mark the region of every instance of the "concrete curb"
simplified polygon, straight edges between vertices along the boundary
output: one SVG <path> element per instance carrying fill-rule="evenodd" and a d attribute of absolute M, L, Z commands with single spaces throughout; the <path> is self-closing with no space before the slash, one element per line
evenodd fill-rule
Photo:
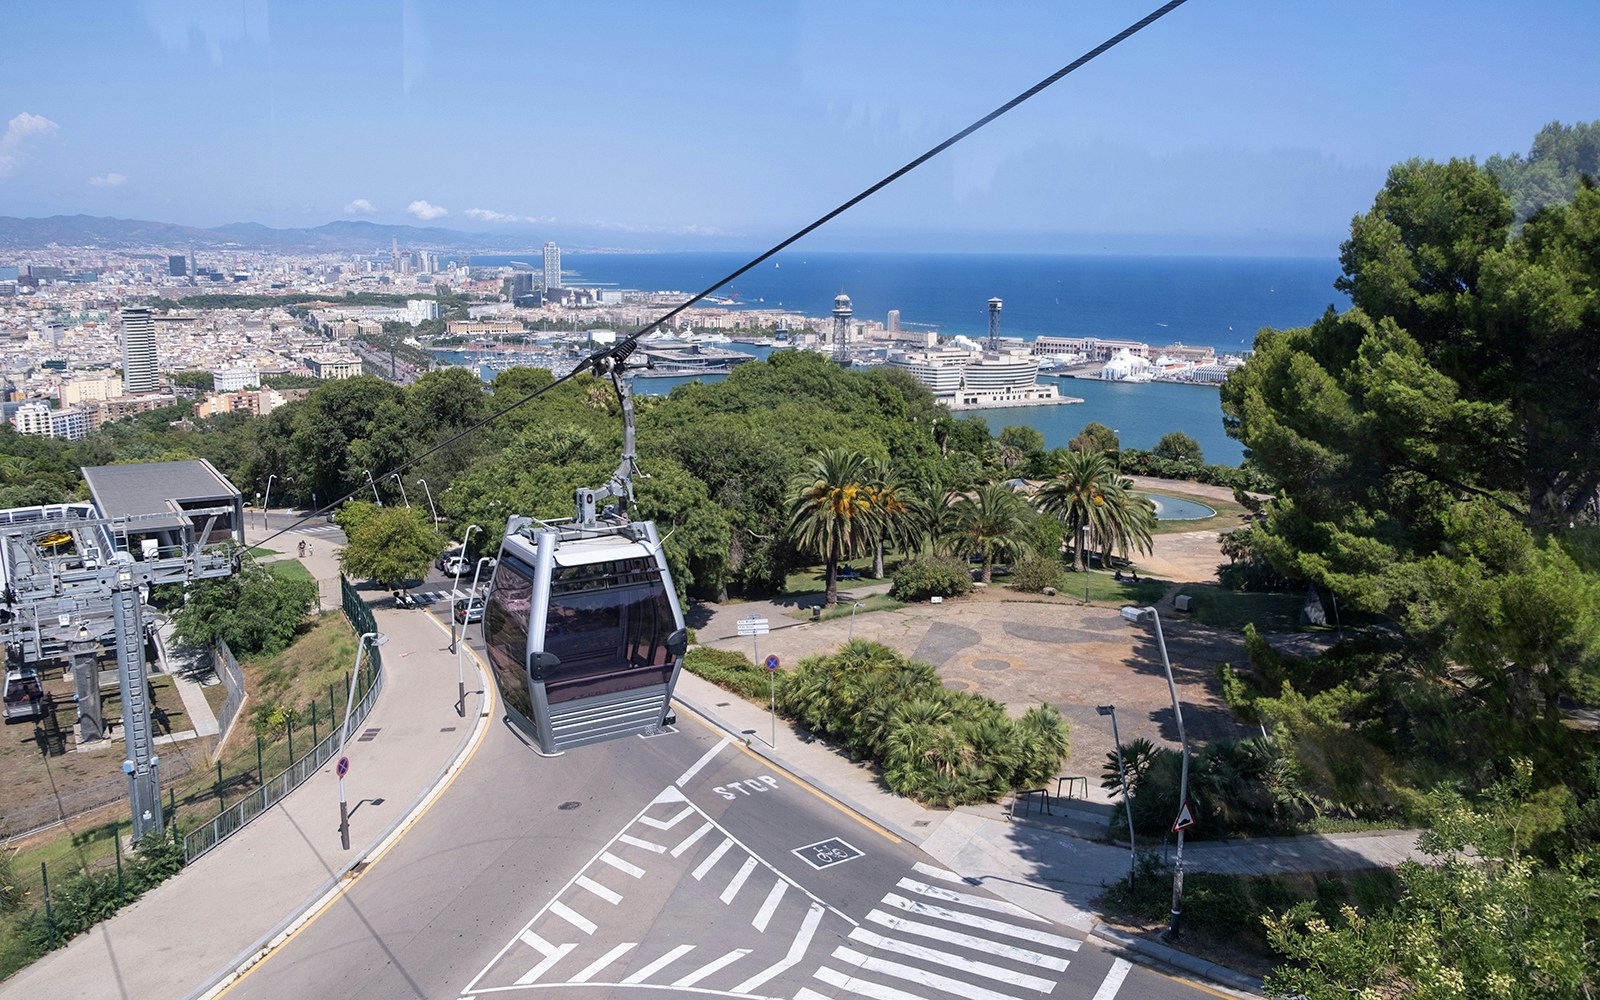
<path fill-rule="evenodd" d="M 1264 987 L 1261 980 L 1196 957 L 1159 943 L 1146 940 L 1109 927 L 1097 921 L 1090 932 L 1094 936 L 1121 949 L 1225 987 L 1249 997 L 1262 997 Z"/>

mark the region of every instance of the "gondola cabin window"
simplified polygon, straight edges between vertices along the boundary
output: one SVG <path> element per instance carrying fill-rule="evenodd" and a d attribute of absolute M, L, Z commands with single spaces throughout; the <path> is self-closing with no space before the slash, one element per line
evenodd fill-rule
<path fill-rule="evenodd" d="M 586 564 L 554 567 L 543 648 L 557 657 L 561 663 L 545 681 L 551 703 L 633 689 L 645 684 L 667 684 L 673 665 L 665 640 L 676 627 L 659 567 L 650 558 L 630 558 Z"/>
<path fill-rule="evenodd" d="M 534 586 L 535 570 L 518 560 L 504 556 L 497 567 L 490 599 L 485 609 L 484 624 L 486 645 L 491 666 L 499 688 L 509 707 L 527 719 L 533 715 L 527 671 L 528 631 Z"/>

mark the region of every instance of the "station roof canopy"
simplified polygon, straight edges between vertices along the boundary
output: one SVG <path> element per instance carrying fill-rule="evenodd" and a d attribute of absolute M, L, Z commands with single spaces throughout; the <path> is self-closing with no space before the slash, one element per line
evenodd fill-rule
<path fill-rule="evenodd" d="M 148 519 L 156 515 L 175 515 L 184 509 L 202 506 L 232 506 L 240 499 L 239 490 L 205 459 L 167 462 L 126 464 L 81 468 L 82 473 L 96 507 L 103 517 Z"/>

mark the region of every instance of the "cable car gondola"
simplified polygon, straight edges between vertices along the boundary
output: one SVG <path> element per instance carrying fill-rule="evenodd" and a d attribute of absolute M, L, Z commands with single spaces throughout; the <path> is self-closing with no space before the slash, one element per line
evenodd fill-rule
<path fill-rule="evenodd" d="M 8 668 L 5 674 L 3 693 L 4 717 L 7 721 L 36 718 L 43 714 L 44 689 L 38 671 L 30 665 Z"/>
<path fill-rule="evenodd" d="M 636 469 L 632 401 L 622 375 L 622 360 L 606 355 L 594 360 L 596 370 L 611 378 L 623 406 L 624 435 L 622 462 L 605 487 L 576 491 L 576 518 L 551 522 L 515 515 L 508 520 L 482 622 L 490 667 L 511 721 L 531 737 L 542 754 L 553 755 L 572 747 L 659 730 L 666 722 L 686 643 L 682 612 L 654 523 L 627 519 Z M 597 512 L 597 504 L 613 498 L 618 502 Z"/>

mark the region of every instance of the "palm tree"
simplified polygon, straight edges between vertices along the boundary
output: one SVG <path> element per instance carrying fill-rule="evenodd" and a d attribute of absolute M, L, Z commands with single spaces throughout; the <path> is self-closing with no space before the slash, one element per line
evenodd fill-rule
<path fill-rule="evenodd" d="M 918 535 L 913 499 L 905 484 L 889 462 L 879 459 L 870 459 L 871 477 L 869 488 L 873 505 L 879 515 L 877 534 L 873 541 L 873 579 L 882 579 L 884 575 L 884 552 L 886 544 L 891 544 L 903 551 L 912 547 Z"/>
<path fill-rule="evenodd" d="M 1103 493 L 1104 503 L 1101 508 L 1102 520 L 1096 527 L 1096 533 L 1101 545 L 1101 563 L 1106 565 L 1114 549 L 1126 560 L 1133 549 L 1147 554 L 1153 551 L 1152 532 L 1156 522 L 1155 505 L 1149 498 L 1135 493 L 1132 480 L 1118 478 Z"/>
<path fill-rule="evenodd" d="M 921 551 L 938 550 L 941 542 L 955 531 L 954 506 L 960 495 L 950 484 L 947 477 L 930 468 L 906 484 L 904 489 L 909 515 L 907 545 Z"/>
<path fill-rule="evenodd" d="M 1074 553 L 1074 571 L 1084 571 L 1084 530 L 1086 526 L 1102 531 L 1105 524 L 1106 490 L 1115 489 L 1117 481 L 1114 468 L 1104 455 L 1092 452 L 1074 451 L 1065 456 L 1061 472 L 1038 489 L 1035 501 L 1041 511 L 1056 517 L 1065 523 Z"/>
<path fill-rule="evenodd" d="M 1009 560 L 1032 549 L 1027 507 L 1007 485 L 996 483 L 980 486 L 974 493 L 960 497 L 954 505 L 957 527 L 953 538 L 959 539 L 968 551 L 974 551 L 982 557 L 981 581 L 987 585 L 991 580 L 992 566 L 996 556 Z"/>
<path fill-rule="evenodd" d="M 837 605 L 837 585 L 839 562 L 854 556 L 877 539 L 881 513 L 875 505 L 872 485 L 875 479 L 869 460 L 858 452 L 836 449 L 823 451 L 819 456 L 808 459 L 808 469 L 792 479 L 789 503 L 789 535 L 800 549 L 820 555 L 825 565 L 825 606 Z"/>

